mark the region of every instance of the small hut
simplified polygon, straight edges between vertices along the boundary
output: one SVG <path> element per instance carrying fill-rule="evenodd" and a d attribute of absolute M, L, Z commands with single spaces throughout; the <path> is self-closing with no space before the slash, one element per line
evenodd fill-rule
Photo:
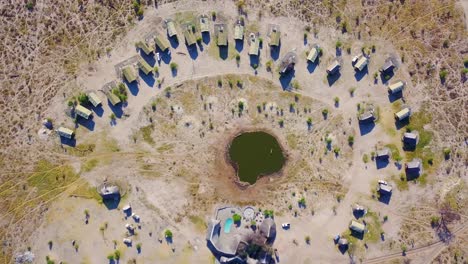
<path fill-rule="evenodd" d="M 170 45 L 166 39 L 158 35 L 154 39 L 156 45 L 158 49 L 162 51 L 162 52 L 166 51 L 169 47 L 169 45 Z"/>
<path fill-rule="evenodd" d="M 398 81 L 394 83 L 389 85 L 388 88 L 388 92 L 391 94 L 395 94 L 401 92 L 405 87 L 406 83 L 402 81 Z"/>
<path fill-rule="evenodd" d="M 99 194 L 100 194 L 104 201 L 105 200 L 119 200 L 120 198 L 120 190 L 118 186 L 116 185 L 111 184 L 107 183 L 103 183 L 98 189 Z"/>
<path fill-rule="evenodd" d="M 134 70 L 132 66 L 125 66 L 127 67 L 123 68 L 122 73 L 124 77 L 128 83 L 131 83 L 137 80 L 137 77 Z"/>
<path fill-rule="evenodd" d="M 326 71 L 328 75 L 332 75 L 338 73 L 341 67 L 341 65 L 339 61 L 335 59 L 327 68 Z"/>
<path fill-rule="evenodd" d="M 279 27 L 275 26 L 273 27 L 272 28 L 270 34 L 270 46 L 273 47 L 279 47 L 280 43 L 281 33 L 279 29 Z"/>
<path fill-rule="evenodd" d="M 90 92 L 88 95 L 89 100 L 92 104 L 95 107 L 99 106 L 102 102 L 100 98 L 93 92 Z"/>
<path fill-rule="evenodd" d="M 395 113 L 395 118 L 397 121 L 401 121 L 409 117 L 410 117 L 411 113 L 411 109 L 407 107 L 399 111 L 400 112 Z"/>
<path fill-rule="evenodd" d="M 259 52 L 259 45 L 260 47 L 259 41 L 257 37 L 254 33 L 250 33 L 249 38 L 250 44 L 249 51 L 249 55 L 252 56 L 258 56 Z"/>
<path fill-rule="evenodd" d="M 59 127 L 57 130 L 57 134 L 58 132 L 59 136 L 64 137 L 70 139 L 74 136 L 74 131 L 70 129 L 64 127 Z"/>
<path fill-rule="evenodd" d="M 80 116 L 86 119 L 90 119 L 89 118 L 92 114 L 92 112 L 88 109 L 84 107 L 81 105 L 77 105 L 75 109 L 75 113 L 79 116 Z"/>
<path fill-rule="evenodd" d="M 167 27 L 167 33 L 170 38 L 175 37 L 177 37 L 177 33 L 174 21 L 170 20 L 166 20 L 165 22 Z"/>
<path fill-rule="evenodd" d="M 235 26 L 234 31 L 234 39 L 237 40 L 243 40 L 244 36 L 244 27 L 241 22 L 242 21 L 238 21 Z"/>
<path fill-rule="evenodd" d="M 319 53 L 319 49 L 317 45 L 314 45 L 309 52 L 307 58 L 307 60 L 311 62 L 312 63 L 314 63 L 318 57 Z"/>
<path fill-rule="evenodd" d="M 385 148 L 378 150 L 376 153 L 376 158 L 382 160 L 388 160 L 390 158 L 391 154 L 391 152 L 389 148 Z"/>

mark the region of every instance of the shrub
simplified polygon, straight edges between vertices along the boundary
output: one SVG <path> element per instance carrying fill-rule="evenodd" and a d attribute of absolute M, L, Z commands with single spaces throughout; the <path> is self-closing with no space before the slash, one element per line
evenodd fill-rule
<path fill-rule="evenodd" d="M 322 115 L 327 116 L 329 112 L 327 108 L 326 108 L 322 110 Z"/>
<path fill-rule="evenodd" d="M 450 148 L 444 148 L 443 152 L 444 154 L 445 159 L 449 159 L 450 158 L 451 150 Z"/>
<path fill-rule="evenodd" d="M 332 139 L 329 137 L 327 137 L 326 140 L 326 144 L 329 145 L 332 143 Z"/>
<path fill-rule="evenodd" d="M 244 109 L 244 102 L 240 101 L 239 100 L 238 105 L 239 110 L 241 113 Z"/>
<path fill-rule="evenodd" d="M 299 198 L 298 204 L 299 202 L 299 205 L 305 207 L 306 203 L 306 201 L 304 197 L 303 196 L 300 200 Z"/>
<path fill-rule="evenodd" d="M 448 74 L 448 71 L 445 69 L 444 69 L 440 71 L 439 75 L 441 80 L 445 80 Z"/>
<path fill-rule="evenodd" d="M 364 154 L 362 159 L 364 163 L 368 163 L 369 161 L 369 156 L 366 154 Z"/>
<path fill-rule="evenodd" d="M 212 20 L 215 20 L 216 18 L 216 12 L 214 11 L 211 12 Z"/>
<path fill-rule="evenodd" d="M 312 124 L 312 118 L 309 117 L 307 120 L 307 123 L 310 127 Z"/>
<path fill-rule="evenodd" d="M 109 261 L 113 261 L 114 259 L 114 254 L 112 253 L 108 255 L 107 258 Z"/>
<path fill-rule="evenodd" d="M 154 73 L 157 74 L 159 73 L 159 69 L 158 66 L 154 66 Z"/>
<path fill-rule="evenodd" d="M 340 100 L 339 101 L 339 97 L 335 97 L 334 100 L 335 104 L 338 104 Z"/>
<path fill-rule="evenodd" d="M 164 235 L 165 233 L 165 237 L 169 239 L 172 239 L 173 235 L 174 234 L 170 231 L 172 230 L 166 229 Z"/>
<path fill-rule="evenodd" d="M 305 238 L 305 242 L 308 244 L 310 244 L 310 239 L 311 241 L 310 236 L 306 236 Z"/>
<path fill-rule="evenodd" d="M 306 33 L 305 31 L 303 36 L 305 40 L 306 40 L 308 36 L 307 31 Z"/>
<path fill-rule="evenodd" d="M 232 218 L 235 223 L 240 223 L 242 217 L 238 214 L 234 214 Z"/>
<path fill-rule="evenodd" d="M 119 260 L 121 256 L 121 252 L 119 250 L 115 250 L 114 255 L 115 259 L 118 260 Z"/>
<path fill-rule="evenodd" d="M 434 227 L 438 226 L 440 221 L 440 217 L 436 216 L 432 216 L 434 217 L 431 217 L 431 226 Z"/>
<path fill-rule="evenodd" d="M 448 48 L 449 46 L 449 41 L 448 40 L 444 40 L 443 45 L 444 48 Z"/>
<path fill-rule="evenodd" d="M 305 27 L 305 31 L 310 32 L 311 31 L 311 27 L 308 25 L 306 26 Z"/>
<path fill-rule="evenodd" d="M 89 100 L 88 95 L 84 93 L 80 93 L 77 98 L 78 102 L 82 105 L 84 105 L 89 104 Z"/>
<path fill-rule="evenodd" d="M 111 119 L 109 120 L 113 120 L 112 121 L 116 119 L 116 115 L 113 113 L 111 113 L 109 117 Z"/>
<path fill-rule="evenodd" d="M 241 57 L 240 58 L 240 54 L 236 54 L 235 58 L 237 62 L 239 62 Z"/>
<path fill-rule="evenodd" d="M 348 144 L 351 146 L 353 146 L 354 142 L 354 136 L 350 135 L 348 138 Z"/>
<path fill-rule="evenodd" d="M 336 146 L 335 146 L 333 150 L 336 155 L 338 155 L 340 152 L 340 148 Z"/>
<path fill-rule="evenodd" d="M 281 128 L 282 127 L 284 126 L 284 120 L 282 119 L 280 120 L 278 121 L 280 122 L 278 122 Z"/>
<path fill-rule="evenodd" d="M 264 210 L 264 213 L 265 217 L 273 218 L 274 214 L 274 211 L 272 210 Z"/>
<path fill-rule="evenodd" d="M 266 67 L 267 71 L 271 71 L 272 63 L 272 61 L 270 60 L 268 60 L 265 65 L 266 65 Z"/>
<path fill-rule="evenodd" d="M 220 79 L 219 78 L 217 82 L 218 86 L 220 86 L 221 88 L 222 84 L 222 80 Z"/>
<path fill-rule="evenodd" d="M 356 88 L 357 87 L 352 87 L 348 90 L 351 96 L 355 96 L 354 95 Z"/>
<path fill-rule="evenodd" d="M 143 244 L 139 243 L 136 245 L 136 248 L 139 252 L 141 249 L 142 245 Z"/>
<path fill-rule="evenodd" d="M 174 71 L 178 69 L 178 64 L 174 62 L 171 62 L 170 64 L 170 68 L 173 72 Z"/>
<path fill-rule="evenodd" d="M 467 67 L 468 67 L 468 58 L 464 59 L 464 66 Z"/>
<path fill-rule="evenodd" d="M 26 4 L 26 8 L 31 11 L 32 9 L 33 11 L 34 6 L 34 2 L 30 0 L 30 2 L 29 0 Z"/>
<path fill-rule="evenodd" d="M 337 49 L 341 48 L 343 44 L 342 43 L 340 40 L 338 40 L 335 45 L 335 46 Z"/>

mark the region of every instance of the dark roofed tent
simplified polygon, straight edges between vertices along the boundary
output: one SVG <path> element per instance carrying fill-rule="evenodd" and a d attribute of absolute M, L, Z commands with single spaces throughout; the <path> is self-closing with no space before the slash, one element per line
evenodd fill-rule
<path fill-rule="evenodd" d="M 392 60 L 391 59 L 387 59 L 383 66 L 382 66 L 380 70 L 381 72 L 385 72 L 392 71 L 394 69 L 395 65 L 394 65 Z"/>
<path fill-rule="evenodd" d="M 375 117 L 373 111 L 367 111 L 359 115 L 358 119 L 360 123 L 368 123 L 373 122 L 375 121 Z"/>
<path fill-rule="evenodd" d="M 389 149 L 389 148 L 384 148 L 382 149 L 377 151 L 377 153 L 376 157 L 379 159 L 387 159 L 389 158 L 391 154 L 389 153 L 391 153 Z"/>
<path fill-rule="evenodd" d="M 418 133 L 415 131 L 411 132 L 405 132 L 402 139 L 404 144 L 409 145 L 417 145 L 419 138 Z"/>
<path fill-rule="evenodd" d="M 107 97 L 110 103 L 114 106 L 120 103 L 121 103 L 121 102 L 120 98 L 111 91 L 108 91 L 106 94 Z"/>

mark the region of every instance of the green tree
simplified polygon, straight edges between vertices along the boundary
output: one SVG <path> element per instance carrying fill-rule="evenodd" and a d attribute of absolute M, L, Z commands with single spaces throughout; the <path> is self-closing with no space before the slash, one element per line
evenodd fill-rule
<path fill-rule="evenodd" d="M 240 223 L 241 219 L 241 216 L 238 214 L 234 214 L 232 217 L 233 221 L 236 223 Z"/>
<path fill-rule="evenodd" d="M 173 233 L 170 231 L 172 230 L 166 229 L 164 235 L 165 233 L 165 237 L 169 239 L 172 239 L 173 237 Z"/>

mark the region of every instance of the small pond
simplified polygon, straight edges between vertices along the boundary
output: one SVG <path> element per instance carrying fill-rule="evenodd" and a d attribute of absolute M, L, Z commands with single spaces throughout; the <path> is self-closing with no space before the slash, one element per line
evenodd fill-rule
<path fill-rule="evenodd" d="M 283 151 L 275 137 L 265 132 L 257 131 L 259 132 L 245 132 L 234 138 L 229 149 L 229 157 L 232 163 L 235 165 L 240 181 L 254 184 L 259 176 L 271 174 L 280 171 L 285 162 Z"/>

